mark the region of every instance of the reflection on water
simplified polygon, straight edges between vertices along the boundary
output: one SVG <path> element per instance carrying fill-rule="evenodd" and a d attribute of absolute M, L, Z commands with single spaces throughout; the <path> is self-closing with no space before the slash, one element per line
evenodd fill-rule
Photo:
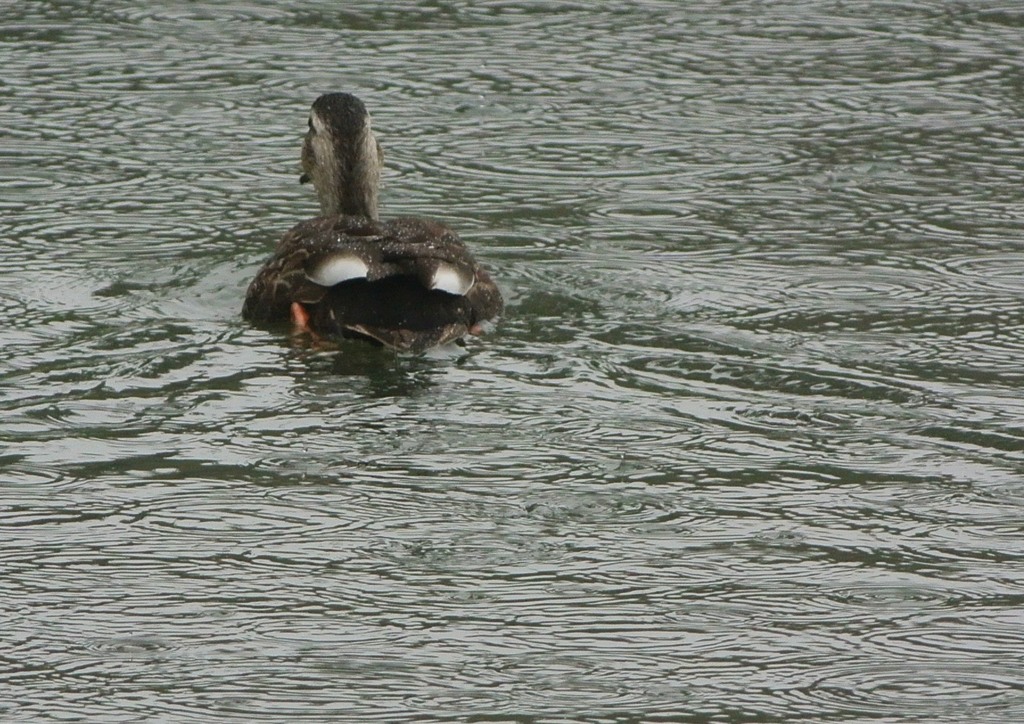
<path fill-rule="evenodd" d="M 1009 721 L 1024 719 L 1024 549 L 1022 545 L 1024 285 L 1019 41 L 1024 15 L 1003 3 L 880 3 L 543 5 L 534 3 L 172 4 L 143 7 L 107 3 L 25 3 L 9 11 L 1 28 L 0 307 L 0 520 L 7 606 L 1 608 L 3 718 L 358 720 L 695 721 L 874 719 Z M 508 313 L 488 336 L 421 357 L 397 356 L 351 342 L 330 353 L 247 327 L 237 318 L 244 287 L 282 231 L 317 207 L 295 179 L 307 104 L 324 90 L 354 90 L 368 102 L 387 155 L 383 213 L 439 215 L 460 230 L 507 291 Z"/>

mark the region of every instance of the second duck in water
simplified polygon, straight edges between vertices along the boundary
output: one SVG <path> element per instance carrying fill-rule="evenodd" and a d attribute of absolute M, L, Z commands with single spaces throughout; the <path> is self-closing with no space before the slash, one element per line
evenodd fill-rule
<path fill-rule="evenodd" d="M 454 232 L 437 221 L 415 218 L 398 218 L 381 223 L 378 219 L 378 187 L 383 153 L 371 129 L 369 116 L 363 103 L 352 94 L 334 93 L 320 96 L 313 104 L 302 150 L 302 182 L 312 181 L 320 202 L 322 216 L 299 223 L 285 234 L 274 253 L 250 284 L 242 311 L 244 318 L 259 325 L 291 321 L 300 328 L 325 337 L 360 337 L 399 351 L 419 351 L 481 332 L 480 323 L 500 314 L 503 300 L 489 274 L 478 264 Z"/>

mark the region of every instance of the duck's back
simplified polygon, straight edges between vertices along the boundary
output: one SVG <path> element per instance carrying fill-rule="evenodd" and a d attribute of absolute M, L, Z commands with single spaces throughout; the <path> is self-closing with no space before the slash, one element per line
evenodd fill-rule
<path fill-rule="evenodd" d="M 401 218 L 382 223 L 357 216 L 320 217 L 298 224 L 283 237 L 275 253 L 249 286 L 242 315 L 255 323 L 280 323 L 290 319 L 292 303 L 299 302 L 308 313 L 310 329 L 319 334 L 335 337 L 362 336 L 399 350 L 419 350 L 451 341 L 477 330 L 479 323 L 497 316 L 502 308 L 501 296 L 487 272 L 479 266 L 457 236 L 446 226 L 426 219 Z"/>

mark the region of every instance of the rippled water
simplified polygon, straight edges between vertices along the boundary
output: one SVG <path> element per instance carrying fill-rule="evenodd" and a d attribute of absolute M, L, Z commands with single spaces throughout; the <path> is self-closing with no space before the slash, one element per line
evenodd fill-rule
<path fill-rule="evenodd" d="M 0 492 L 0 717 L 5 720 L 694 721 L 1024 721 L 1024 83 L 1024 11 L 1011 2 L 569 2 L 137 3 L 102 1 L 9 4 L 0 21 Z M 238 318 L 244 287 L 283 230 L 317 210 L 308 188 L 297 186 L 297 153 L 309 102 L 324 90 L 353 90 L 368 103 L 387 156 L 383 213 L 437 215 L 460 230 L 505 289 L 509 309 L 493 331 L 463 348 L 399 357 L 351 342 L 335 354 L 293 346 L 285 336 L 250 328 Z"/>

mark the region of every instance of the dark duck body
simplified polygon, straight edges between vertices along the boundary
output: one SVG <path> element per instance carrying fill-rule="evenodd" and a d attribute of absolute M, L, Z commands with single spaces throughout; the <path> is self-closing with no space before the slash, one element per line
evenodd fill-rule
<path fill-rule="evenodd" d="M 245 319 L 257 324 L 292 323 L 324 338 L 358 337 L 401 351 L 419 351 L 481 332 L 480 323 L 498 316 L 502 309 L 502 296 L 486 270 L 480 266 L 453 231 L 437 221 L 415 218 L 398 218 L 383 222 L 377 220 L 377 191 L 382 157 L 363 103 L 350 94 L 324 94 L 313 104 L 302 152 L 303 181 L 313 181 L 324 215 L 297 224 L 283 236 L 275 252 L 249 286 L 242 312 Z"/>

